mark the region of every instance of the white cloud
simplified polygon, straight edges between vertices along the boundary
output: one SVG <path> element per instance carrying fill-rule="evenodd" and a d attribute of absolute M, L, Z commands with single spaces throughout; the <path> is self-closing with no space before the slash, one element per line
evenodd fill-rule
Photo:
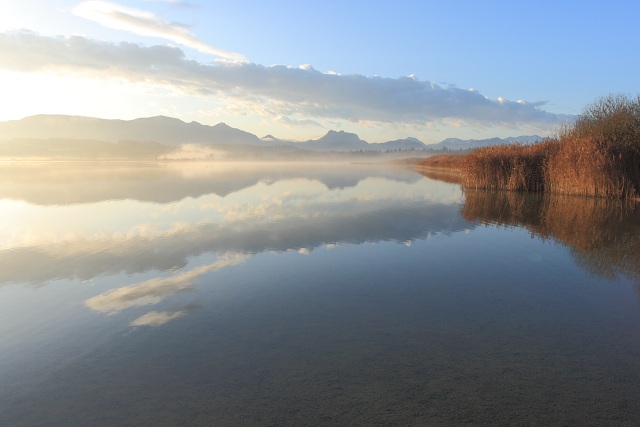
<path fill-rule="evenodd" d="M 189 2 L 181 0 L 145 0 L 143 1 L 149 2 L 153 2 L 166 3 L 181 6 L 190 7 L 194 7 L 192 6 L 194 5 Z"/>
<path fill-rule="evenodd" d="M 86 19 L 91 20 L 107 27 L 146 36 L 163 38 L 197 50 L 227 59 L 243 61 L 246 59 L 242 55 L 216 48 L 198 39 L 190 32 L 188 27 L 182 24 L 163 20 L 152 13 L 128 7 L 105 1 L 93 0 L 81 3 L 72 10 L 75 14 Z"/>
<path fill-rule="evenodd" d="M 183 51 L 176 47 L 164 46 L 143 46 L 131 43 L 106 43 L 78 36 L 68 37 L 45 37 L 32 32 L 22 31 L 0 34 L 0 68 L 18 71 L 42 71 L 79 72 L 99 78 L 121 78 L 133 82 L 144 82 L 173 87 L 190 94 L 226 97 L 234 100 L 234 105 L 244 105 L 249 110 L 258 104 L 263 113 L 278 117 L 289 117 L 293 121 L 323 118 L 332 118 L 344 120 L 426 125 L 437 121 L 448 120 L 460 121 L 467 125 L 535 126 L 548 129 L 568 118 L 541 110 L 543 102 L 518 102 L 505 99 L 491 100 L 476 90 L 465 90 L 450 86 L 444 87 L 430 81 L 418 80 L 415 76 L 395 78 L 371 77 L 356 74 L 342 75 L 321 72 L 309 66 L 291 67 L 281 65 L 267 66 L 244 62 L 220 62 L 210 65 L 186 59 Z"/>

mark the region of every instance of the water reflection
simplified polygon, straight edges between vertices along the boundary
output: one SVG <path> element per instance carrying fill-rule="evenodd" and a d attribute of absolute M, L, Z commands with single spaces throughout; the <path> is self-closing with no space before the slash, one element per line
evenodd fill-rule
<path fill-rule="evenodd" d="M 126 164 L 85 179 L 56 164 L 57 173 L 43 168 L 41 178 L 24 173 L 13 174 L 15 188 L 4 187 L 0 208 L 0 425 L 377 425 L 518 425 L 529 419 L 544 424 L 637 424 L 640 414 L 635 401 L 640 393 L 638 328 L 640 312 L 630 286 L 607 286 L 609 280 L 585 273 L 562 245 L 546 244 L 545 239 L 562 242 L 587 263 L 604 264 L 615 274 L 635 270 L 637 208 L 600 204 L 607 201 L 530 198 L 514 194 L 463 193 L 458 185 L 434 181 L 402 170 L 341 166 L 262 170 L 213 170 L 212 165 L 141 165 L 141 175 L 125 173 Z M 30 182 L 52 183 L 49 194 L 35 192 Z M 68 179 L 74 191 L 55 196 Z M 83 193 L 87 181 L 98 188 L 95 194 Z M 530 239 L 523 226 L 540 238 Z"/>
<path fill-rule="evenodd" d="M 526 227 L 533 235 L 543 239 L 553 239 L 567 246 L 577 263 L 591 273 L 603 278 L 614 279 L 620 275 L 636 280 L 640 291 L 640 205 L 633 201 L 626 201 L 553 195 L 539 193 L 495 192 L 476 190 L 466 190 L 462 216 L 466 219 L 505 226 Z"/>
<path fill-rule="evenodd" d="M 185 268 L 191 258 L 207 253 L 253 254 L 267 251 L 312 250 L 317 247 L 339 243 L 360 243 L 393 240 L 403 242 L 423 238 L 433 233 L 457 231 L 468 225 L 456 212 L 461 193 L 454 188 L 428 184 L 417 175 L 403 169 L 316 164 L 303 165 L 281 164 L 220 165 L 203 163 L 181 164 L 6 164 L 0 165 L 0 201 L 4 220 L 0 228 L 0 283 L 27 283 L 38 285 L 57 279 L 89 280 L 101 276 L 123 273 L 131 275 L 148 271 L 170 271 Z"/>
<path fill-rule="evenodd" d="M 459 172 L 450 170 L 440 169 L 425 169 L 418 170 L 420 174 L 434 180 L 446 182 L 454 184 L 462 184 L 463 182 L 462 176 Z"/>
<path fill-rule="evenodd" d="M 22 163 L 0 162 L 0 199 L 22 200 L 29 203 L 43 205 L 66 205 L 78 203 L 92 203 L 110 200 L 132 200 L 167 203 L 181 200 L 188 197 L 198 197 L 208 194 L 224 196 L 255 185 L 260 182 L 266 183 L 303 176 L 310 180 L 318 180 L 330 189 L 355 187 L 361 179 L 368 177 L 378 177 L 406 182 L 415 182 L 420 178 L 415 173 L 399 168 L 378 168 L 353 165 L 317 163 L 219 163 L 193 162 L 189 163 L 99 162 Z"/>
<path fill-rule="evenodd" d="M 207 273 L 214 272 L 226 267 L 240 264 L 246 260 L 247 256 L 239 254 L 225 256 L 213 263 L 205 265 L 164 278 L 152 278 L 139 283 L 113 289 L 86 300 L 85 305 L 95 311 L 111 314 L 117 313 L 125 309 L 137 306 L 153 305 L 179 292 L 189 289 L 195 280 Z M 162 323 L 177 317 L 176 313 L 185 314 L 182 310 L 162 319 L 166 320 Z M 154 312 L 153 323 L 158 324 L 158 312 Z M 141 325 L 141 319 L 136 319 L 133 324 Z M 148 314 L 143 317 L 149 321 Z"/>

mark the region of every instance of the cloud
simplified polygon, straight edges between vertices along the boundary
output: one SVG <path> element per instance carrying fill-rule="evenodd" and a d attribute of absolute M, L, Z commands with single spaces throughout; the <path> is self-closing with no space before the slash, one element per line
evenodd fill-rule
<path fill-rule="evenodd" d="M 329 118 L 356 121 L 426 125 L 437 121 L 452 120 L 478 126 L 497 125 L 509 126 L 524 125 L 547 129 L 566 121 L 568 117 L 543 111 L 544 102 L 511 101 L 503 98 L 494 101 L 484 96 L 477 90 L 466 90 L 450 86 L 446 87 L 413 76 L 396 78 L 370 77 L 356 74 L 342 75 L 321 72 L 310 66 L 294 67 L 281 65 L 265 66 L 253 63 L 220 61 L 213 64 L 204 64 L 186 58 L 182 49 L 168 46 L 143 46 L 132 43 L 113 44 L 78 36 L 64 37 L 46 37 L 27 31 L 0 33 L 0 67 L 16 71 L 46 71 L 79 72 L 99 78 L 122 78 L 134 83 L 144 82 L 171 86 L 189 94 L 226 97 L 253 109 L 258 103 L 264 114 L 299 120 Z"/>
<path fill-rule="evenodd" d="M 201 41 L 193 35 L 185 25 L 178 23 L 166 21 L 149 12 L 127 7 L 106 1 L 91 0 L 81 3 L 73 9 L 73 13 L 86 19 L 91 20 L 107 27 L 146 36 L 163 38 L 197 50 L 227 59 L 245 61 L 244 57 L 239 54 L 219 49 Z"/>
<path fill-rule="evenodd" d="M 196 7 L 191 3 L 186 1 L 180 0 L 145 0 L 143 1 L 149 2 L 153 2 L 166 3 L 178 6 L 187 7 Z"/>

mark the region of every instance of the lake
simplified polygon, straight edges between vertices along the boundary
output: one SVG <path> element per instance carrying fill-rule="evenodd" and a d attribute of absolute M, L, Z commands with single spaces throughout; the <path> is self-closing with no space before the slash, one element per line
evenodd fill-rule
<path fill-rule="evenodd" d="M 385 166 L 344 164 L 85 163 L 1 163 L 0 176 L 0 426 L 250 425 L 639 425 L 640 419 L 640 210 L 637 204 L 594 199 L 472 191 L 404 169 Z"/>

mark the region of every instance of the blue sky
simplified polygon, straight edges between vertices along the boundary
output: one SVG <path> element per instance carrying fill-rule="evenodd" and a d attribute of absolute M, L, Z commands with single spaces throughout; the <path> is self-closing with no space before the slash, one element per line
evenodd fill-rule
<path fill-rule="evenodd" d="M 304 139 L 317 137 L 332 129 L 354 132 L 372 143 L 412 136 L 429 143 L 449 137 L 474 138 L 528 134 L 548 134 L 599 97 L 612 93 L 640 93 L 640 58 L 636 52 L 640 42 L 640 1 L 579 2 L 445 1 L 219 1 L 153 1 L 5 0 L 0 6 L 0 91 L 5 94 L 0 109 L 0 120 L 16 119 L 36 113 L 68 114 L 127 119 L 162 114 L 208 124 L 223 122 L 262 136 L 269 133 L 281 138 Z"/>

